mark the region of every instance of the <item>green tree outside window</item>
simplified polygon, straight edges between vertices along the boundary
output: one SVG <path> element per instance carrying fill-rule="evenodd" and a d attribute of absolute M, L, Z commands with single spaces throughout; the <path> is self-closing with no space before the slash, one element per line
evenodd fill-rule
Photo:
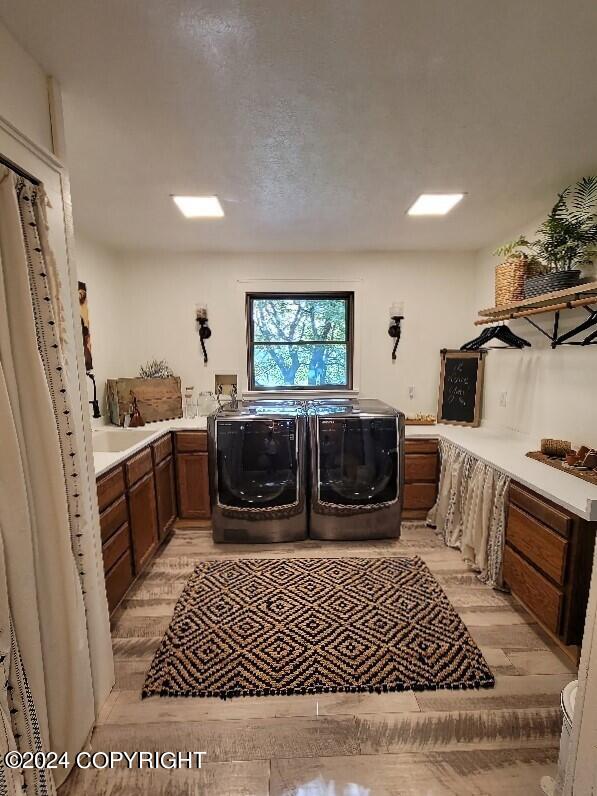
<path fill-rule="evenodd" d="M 292 389 L 320 389 L 349 388 L 352 350 L 352 294 L 332 293 L 328 294 L 248 294 L 250 387 L 257 390 Z"/>

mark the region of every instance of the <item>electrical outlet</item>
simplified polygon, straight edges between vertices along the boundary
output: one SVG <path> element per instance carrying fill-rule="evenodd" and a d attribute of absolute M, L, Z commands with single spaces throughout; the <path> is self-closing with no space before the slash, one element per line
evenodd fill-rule
<path fill-rule="evenodd" d="M 503 408 L 506 408 L 508 404 L 508 395 L 507 391 L 502 391 L 499 395 L 499 406 Z"/>
<path fill-rule="evenodd" d="M 410 385 L 408 390 L 409 398 L 410 400 L 414 400 L 415 396 L 415 387 L 414 385 Z"/>

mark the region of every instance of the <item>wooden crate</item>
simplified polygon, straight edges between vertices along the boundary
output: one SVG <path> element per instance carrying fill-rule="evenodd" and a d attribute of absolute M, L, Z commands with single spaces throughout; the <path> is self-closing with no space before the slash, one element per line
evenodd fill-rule
<path fill-rule="evenodd" d="M 122 425 L 126 414 L 128 413 L 132 398 L 131 393 L 135 395 L 141 415 L 145 423 L 182 417 L 182 406 L 181 379 L 177 377 L 146 379 L 137 377 L 133 378 L 107 379 L 107 398 L 111 422 L 116 425 Z"/>

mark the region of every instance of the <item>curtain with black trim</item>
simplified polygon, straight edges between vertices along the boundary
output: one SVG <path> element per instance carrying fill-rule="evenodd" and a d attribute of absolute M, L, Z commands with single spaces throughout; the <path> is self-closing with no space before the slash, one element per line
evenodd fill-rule
<path fill-rule="evenodd" d="M 94 722 L 94 701 L 84 596 L 86 577 L 82 540 L 86 517 L 81 485 L 81 467 L 73 427 L 73 403 L 61 336 L 60 288 L 48 245 L 45 224 L 45 191 L 0 165 L 0 486 L 0 657 L 4 672 L 0 701 L 2 723 L 1 754 L 9 750 L 67 753 L 71 761 L 85 744 Z M 9 770 L 5 766 L 0 775 L 0 793 L 52 794 L 66 776 L 65 768 Z"/>

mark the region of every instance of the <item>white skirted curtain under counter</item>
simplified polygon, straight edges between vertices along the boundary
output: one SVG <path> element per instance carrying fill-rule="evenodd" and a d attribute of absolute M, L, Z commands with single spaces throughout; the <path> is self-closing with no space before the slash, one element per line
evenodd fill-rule
<path fill-rule="evenodd" d="M 427 523 L 435 526 L 448 546 L 461 550 L 463 557 L 477 573 L 482 581 L 496 588 L 502 588 L 502 563 L 505 533 L 506 494 L 510 480 L 507 475 L 454 444 L 442 438 L 439 443 L 441 460 L 440 478 L 437 502 L 428 514 Z"/>
<path fill-rule="evenodd" d="M 77 402 L 69 384 L 64 349 L 64 327 L 59 295 L 59 279 L 47 242 L 44 191 L 0 165 L 0 490 L 0 657 L 4 675 L 0 692 L 0 715 L 2 720 L 1 755 L 10 750 L 67 752 L 71 761 L 85 744 L 96 718 L 84 594 L 89 582 L 96 589 L 96 572 L 88 572 L 83 538 L 88 519 L 81 470 L 83 463 L 73 428 Z M 64 768 L 15 771 L 0 768 L 0 794 L 53 794 L 67 773 Z"/>

